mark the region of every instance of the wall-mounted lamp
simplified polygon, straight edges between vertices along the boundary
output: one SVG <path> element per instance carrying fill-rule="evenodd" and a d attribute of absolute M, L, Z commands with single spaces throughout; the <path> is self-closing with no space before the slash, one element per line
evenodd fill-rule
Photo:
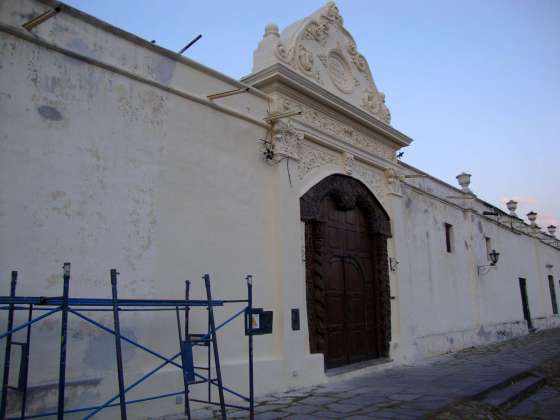
<path fill-rule="evenodd" d="M 494 266 L 496 265 L 499 259 L 500 253 L 496 252 L 496 250 L 494 249 L 489 253 L 490 261 L 491 261 L 491 265 Z"/>
<path fill-rule="evenodd" d="M 487 265 L 481 265 L 477 266 L 479 275 L 484 274 L 485 274 L 493 267 L 495 267 L 498 262 L 500 254 L 494 248 L 488 255 L 489 258 L 491 263 Z"/>
<path fill-rule="evenodd" d="M 395 272 L 397 267 L 399 263 L 399 262 L 396 258 L 390 257 L 389 259 L 389 263 L 390 271 Z"/>

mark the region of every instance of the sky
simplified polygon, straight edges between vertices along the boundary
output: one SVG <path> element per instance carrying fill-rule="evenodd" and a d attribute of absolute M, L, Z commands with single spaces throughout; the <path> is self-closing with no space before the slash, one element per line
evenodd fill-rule
<path fill-rule="evenodd" d="M 482 199 L 505 209 L 505 202 L 512 198 L 519 200 L 518 215 L 524 215 L 533 210 L 539 214 L 537 222 L 541 227 L 560 223 L 560 0 L 390 0 L 339 0 L 337 4 L 347 29 L 353 36 L 360 52 L 368 61 L 377 87 L 386 94 L 386 102 L 392 114 L 392 126 L 415 140 L 405 151 L 403 161 L 453 185 L 457 185 L 456 175 L 464 171 L 472 174 L 471 189 Z M 262 37 L 265 25 L 270 22 L 278 24 L 281 30 L 289 24 L 310 14 L 326 3 L 320 0 L 284 0 L 280 1 L 252 0 L 223 1 L 159 0 L 66 0 L 66 3 L 107 22 L 171 50 L 178 51 L 199 33 L 204 36 L 184 54 L 190 58 L 238 80 L 251 72 L 253 51 Z"/>

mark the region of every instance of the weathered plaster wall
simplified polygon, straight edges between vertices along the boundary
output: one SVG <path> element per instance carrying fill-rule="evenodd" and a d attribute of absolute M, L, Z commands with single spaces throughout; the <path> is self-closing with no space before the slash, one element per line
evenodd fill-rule
<path fill-rule="evenodd" d="M 19 294 L 61 295 L 61 266 L 64 261 L 73 262 L 72 296 L 106 297 L 110 295 L 108 270 L 114 267 L 120 270 L 121 297 L 175 297 L 184 295 L 184 279 L 192 279 L 192 297 L 203 297 L 201 274 L 211 273 L 216 298 L 244 298 L 246 294 L 244 275 L 249 272 L 255 276 L 255 304 L 279 311 L 280 298 L 272 285 L 280 280 L 276 271 L 277 229 L 274 209 L 278 206 L 273 179 L 275 173 L 262 161 L 257 141 L 266 134 L 263 125 L 201 101 L 188 98 L 146 82 L 161 77 L 137 63 L 169 58 L 63 13 L 38 29 L 38 39 L 73 50 L 104 63 L 112 63 L 135 74 L 135 78 L 35 43 L 18 34 L 20 21 L 42 9 L 40 2 L 2 2 L 1 23 L 14 29 L 0 34 L 0 161 L 0 225 L 2 278 L 7 280 L 11 269 L 20 270 Z M 104 378 L 100 389 L 84 391 L 72 406 L 115 393 L 113 338 L 71 317 L 67 379 Z M 167 354 L 177 350 L 175 314 L 150 313 L 146 315 L 127 313 L 122 316 L 123 333 Z M 58 376 L 59 318 L 52 317 L 33 330 L 34 345 L 32 356 L 33 385 L 55 381 Z M 176 58 L 168 81 L 157 80 L 193 95 L 223 91 L 239 85 Z M 246 384 L 246 342 L 240 320 L 221 334 L 224 375 L 231 386 Z M 256 338 L 257 369 L 269 377 L 282 375 L 280 322 L 276 322 L 273 335 Z M 129 381 L 150 369 L 157 360 L 125 344 L 124 355 Z M 145 389 L 159 390 L 182 384 L 176 371 L 168 368 Z M 263 94 L 245 94 L 243 111 L 264 114 L 268 104 Z M 193 311 L 193 331 L 205 328 L 205 310 Z M 257 381 L 259 393 L 270 391 L 276 382 Z M 234 312 L 234 308 L 216 311 L 218 323 Z M 111 327 L 112 321 L 107 313 L 95 317 Z M 7 294 L 8 281 L 1 283 L 2 294 Z M 45 406 L 54 402 L 45 397 Z"/>
<path fill-rule="evenodd" d="M 461 200 L 466 206 L 462 207 L 443 201 L 447 197 L 458 197 L 459 192 L 450 188 L 438 197 L 431 194 L 445 186 L 425 178 L 421 184 L 423 189 L 404 186 L 402 202 L 404 209 L 403 226 L 407 236 L 399 239 L 404 242 L 405 252 L 400 255 L 399 276 L 400 280 L 399 295 L 401 311 L 401 358 L 408 359 L 450 351 L 473 345 L 483 344 L 526 333 L 527 329 L 523 315 L 518 278 L 526 278 L 531 314 L 536 326 L 552 326 L 560 324 L 557 316 L 553 315 L 547 274 L 552 274 L 558 279 L 559 251 L 534 238 L 511 230 L 470 208 L 482 208 L 481 203 L 473 200 Z M 500 260 L 496 267 L 478 274 L 477 266 L 488 265 L 485 237 L 491 238 L 492 247 L 500 252 Z M 444 223 L 453 225 L 453 253 L 446 252 Z M 547 264 L 556 265 L 551 269 L 546 269 Z"/>

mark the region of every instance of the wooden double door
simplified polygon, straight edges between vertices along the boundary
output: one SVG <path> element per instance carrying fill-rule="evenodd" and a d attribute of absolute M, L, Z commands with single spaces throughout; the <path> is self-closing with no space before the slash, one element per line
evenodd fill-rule
<path fill-rule="evenodd" d="M 354 178 L 340 174 L 334 174 L 325 178 L 306 192 L 300 199 L 301 220 L 305 223 L 305 254 L 307 309 L 309 332 L 310 352 L 324 354 L 326 369 L 370 359 L 388 356 L 391 338 L 390 289 L 387 249 L 387 238 L 391 236 L 390 219 L 378 200 L 364 184 Z"/>
<path fill-rule="evenodd" d="M 321 202 L 321 212 L 324 220 L 325 238 L 322 251 L 325 287 L 324 295 L 326 314 L 326 345 L 325 360 L 326 368 L 331 368 L 375 358 L 380 356 L 379 334 L 375 331 L 379 322 L 375 302 L 376 291 L 374 277 L 373 240 L 369 237 L 366 214 L 358 207 L 348 210 L 340 210 L 333 198 L 327 197 Z"/>

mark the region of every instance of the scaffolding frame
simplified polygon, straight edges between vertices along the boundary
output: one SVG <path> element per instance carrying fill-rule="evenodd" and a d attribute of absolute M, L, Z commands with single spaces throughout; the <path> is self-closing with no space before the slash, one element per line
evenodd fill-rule
<path fill-rule="evenodd" d="M 248 410 L 250 419 L 254 419 L 253 335 L 259 332 L 252 329 L 253 303 L 251 274 L 246 276 L 247 299 L 228 300 L 212 298 L 210 275 L 202 276 L 206 292 L 206 299 L 190 300 L 190 280 L 185 281 L 185 299 L 122 299 L 118 298 L 117 278 L 119 274 L 116 269 L 110 269 L 111 298 L 70 298 L 70 263 L 63 263 L 63 292 L 61 297 L 27 296 L 16 296 L 18 271 L 11 271 L 10 296 L 0 296 L 0 310 L 8 312 L 7 330 L 0 335 L 0 340 L 6 339 L 0 406 L 0 418 L 10 420 L 39 418 L 56 415 L 58 419 L 62 420 L 65 414 L 85 413 L 84 419 L 89 419 L 106 408 L 119 406 L 122 420 L 127 418 L 127 405 L 176 396 L 184 396 L 184 415 L 191 420 L 191 402 L 219 406 L 222 419 L 227 419 L 226 408 Z M 64 402 L 66 383 L 66 359 L 68 328 L 68 315 L 72 315 L 114 336 L 117 371 L 118 394 L 98 405 L 65 409 Z M 60 311 L 62 315 L 61 321 L 57 410 L 26 415 L 32 325 Z M 120 333 L 120 312 L 176 311 L 179 345 L 179 352 L 166 356 Z M 216 332 L 244 314 L 244 329 L 248 342 L 249 396 L 223 385 L 218 342 Z M 169 364 L 182 370 L 184 389 L 177 391 L 130 400 L 126 400 L 126 393 L 135 388 Z M 161 363 L 130 384 L 125 384 L 124 375 L 125 369 L 122 359 L 122 340 L 161 360 Z M 192 334 L 189 330 L 189 312 L 194 307 L 205 307 L 208 313 L 207 329 L 204 333 Z M 12 346 L 21 346 L 19 378 L 17 387 L 9 385 Z M 214 316 L 214 307 L 223 307 L 230 304 L 242 304 L 243 308 L 216 327 Z M 21 405 L 20 416 L 6 417 L 8 390 L 21 392 Z M 113 330 L 82 312 L 113 312 Z M 207 366 L 195 366 L 193 359 L 193 348 L 197 346 L 207 346 Z M 199 384 L 207 384 L 207 400 L 190 398 L 190 387 Z M 16 311 L 28 311 L 27 321 L 14 327 L 14 315 Z M 224 392 L 241 399 L 241 404 L 226 403 Z M 25 341 L 13 341 L 13 334 L 25 329 Z M 212 400 L 212 387 L 218 388 L 219 401 Z M 180 312 L 184 312 L 184 323 L 181 327 Z M 35 311 L 46 311 L 40 315 L 32 318 Z M 212 357 L 214 361 L 215 377 L 212 377 Z"/>

